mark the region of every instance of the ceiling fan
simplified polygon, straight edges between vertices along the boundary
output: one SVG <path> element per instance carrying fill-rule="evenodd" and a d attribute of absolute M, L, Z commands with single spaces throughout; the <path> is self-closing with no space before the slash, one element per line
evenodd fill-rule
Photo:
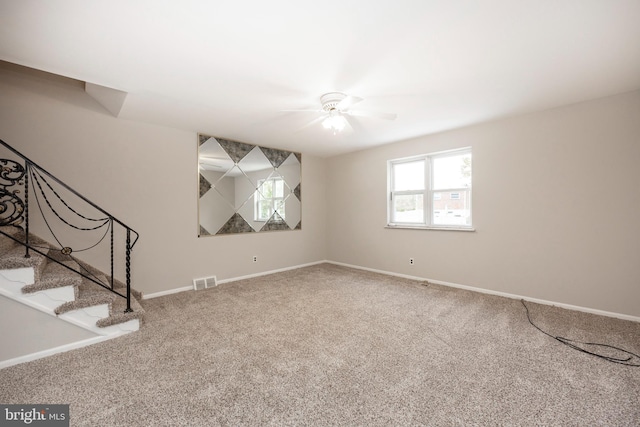
<path fill-rule="evenodd" d="M 227 170 L 233 165 L 233 161 L 227 158 L 221 157 L 215 157 L 203 155 L 199 155 L 198 159 L 200 168 L 202 170 Z"/>
<path fill-rule="evenodd" d="M 324 94 L 320 98 L 322 110 L 285 110 L 296 112 L 310 112 L 323 113 L 323 115 L 310 123 L 306 127 L 310 126 L 318 122 L 322 122 L 323 128 L 331 130 L 335 134 L 344 130 L 346 126 L 353 127 L 349 117 L 370 117 L 388 120 L 395 120 L 398 115 L 391 113 L 384 113 L 351 109 L 352 106 L 364 100 L 362 98 L 349 95 L 339 92 L 332 92 Z"/>

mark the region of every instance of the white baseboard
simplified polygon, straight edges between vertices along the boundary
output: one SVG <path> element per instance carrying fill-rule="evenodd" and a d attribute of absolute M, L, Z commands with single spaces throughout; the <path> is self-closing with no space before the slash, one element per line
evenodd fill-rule
<path fill-rule="evenodd" d="M 193 290 L 193 286 L 184 286 L 186 287 L 182 287 L 153 293 L 147 294 L 143 294 L 143 299 L 150 299 L 159 297 L 178 293 Z"/>
<path fill-rule="evenodd" d="M 218 280 L 216 281 L 217 285 L 251 278 L 258 277 L 285 271 L 292 270 L 328 262 L 329 261 L 323 260 L 319 261 L 272 270 L 237 277 Z M 193 286 L 187 286 L 148 294 L 144 294 L 144 299 L 150 299 L 172 294 L 193 290 Z"/>
<path fill-rule="evenodd" d="M 640 317 L 579 306 L 535 298 L 482 288 L 415 276 L 398 273 L 355 265 L 328 260 L 323 260 L 314 262 L 273 270 L 226 279 L 218 280 L 217 285 L 227 283 L 301 268 L 319 264 L 326 263 L 393 276 L 418 281 L 426 281 L 436 284 L 456 288 L 513 299 L 523 300 L 545 305 L 555 306 L 571 310 L 584 312 L 609 317 L 632 321 L 640 323 Z M 149 299 L 181 292 L 193 290 L 193 286 L 187 286 L 179 288 L 144 295 L 144 299 Z"/>
<path fill-rule="evenodd" d="M 0 369 L 2 369 L 19 364 L 35 360 L 56 354 L 80 348 L 114 338 L 116 336 L 112 335 L 110 336 L 98 336 L 79 341 L 64 345 L 30 354 L 2 361 L 0 361 Z"/>
<path fill-rule="evenodd" d="M 590 308 L 535 298 L 482 288 L 430 279 L 421 277 L 413 276 L 376 269 L 354 265 L 328 260 L 324 262 L 336 265 L 378 273 L 412 280 L 423 281 L 427 281 L 431 283 L 480 293 L 527 301 L 540 304 L 555 306 L 575 311 L 579 311 L 598 315 L 632 321 L 640 323 L 640 317 Z"/>
<path fill-rule="evenodd" d="M 238 277 L 219 280 L 217 281 L 218 285 L 221 284 L 226 283 L 258 277 L 276 273 L 302 268 L 328 262 L 323 260 L 289 267 L 262 272 Z"/>
<path fill-rule="evenodd" d="M 135 331 L 139 330 L 139 319 L 133 319 L 124 323 L 101 328 L 96 325 L 96 321 L 109 316 L 109 309 L 107 304 L 82 308 L 58 315 L 54 312 L 55 308 L 64 303 L 75 299 L 74 286 L 67 286 L 43 290 L 26 294 L 22 293 L 22 286 L 33 283 L 34 269 L 30 268 L 1 270 L 0 275 L 0 295 L 55 318 L 66 322 L 96 334 L 96 336 L 14 358 L 0 361 L 0 369 L 90 345 L 110 339 Z"/>

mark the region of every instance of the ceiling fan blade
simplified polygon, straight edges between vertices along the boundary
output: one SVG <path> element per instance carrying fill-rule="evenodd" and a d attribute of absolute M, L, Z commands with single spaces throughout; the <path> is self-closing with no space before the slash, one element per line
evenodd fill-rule
<path fill-rule="evenodd" d="M 212 170 L 216 171 L 221 170 L 225 170 L 222 166 L 209 164 L 207 163 L 200 162 L 200 169 L 203 170 Z"/>
<path fill-rule="evenodd" d="M 211 156 L 204 154 L 206 155 L 199 155 L 199 159 L 212 160 L 212 161 L 219 160 L 229 160 L 229 157 L 227 156 Z"/>
<path fill-rule="evenodd" d="M 201 155 L 198 158 L 199 163 L 203 168 L 207 170 L 218 169 L 228 169 L 233 166 L 233 160 L 228 157 L 221 157 Z"/>
<path fill-rule="evenodd" d="M 350 117 L 347 115 L 343 115 L 347 123 L 347 127 L 346 127 L 350 132 L 357 133 L 362 136 L 362 135 L 366 135 L 366 133 L 361 125 L 357 120 L 352 117 Z"/>
<path fill-rule="evenodd" d="M 323 115 L 311 121 L 300 128 L 293 133 L 298 133 L 321 122 L 327 116 Z"/>
<path fill-rule="evenodd" d="M 341 111 L 346 109 L 353 105 L 354 105 L 364 100 L 364 99 L 359 97 L 348 95 L 341 101 L 337 104 L 336 109 L 341 110 Z"/>
<path fill-rule="evenodd" d="M 342 113 L 349 115 L 359 117 L 370 117 L 382 119 L 387 120 L 394 120 L 397 118 L 397 114 L 393 113 L 387 113 L 377 112 L 358 110 L 347 110 Z"/>
<path fill-rule="evenodd" d="M 325 111 L 321 109 L 299 109 L 295 110 L 279 110 L 279 112 L 309 112 L 320 113 L 324 113 Z"/>

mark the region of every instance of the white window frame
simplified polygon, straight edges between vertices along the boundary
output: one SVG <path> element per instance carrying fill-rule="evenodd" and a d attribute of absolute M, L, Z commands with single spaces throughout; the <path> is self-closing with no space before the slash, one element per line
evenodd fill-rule
<path fill-rule="evenodd" d="M 404 228 L 449 230 L 474 231 L 472 219 L 472 198 L 473 176 L 471 179 L 471 186 L 463 188 L 449 188 L 434 190 L 433 187 L 434 178 L 433 173 L 433 160 L 440 157 L 445 157 L 456 156 L 468 153 L 472 154 L 472 147 L 465 147 L 463 148 L 391 160 L 387 161 L 388 184 L 387 193 L 387 228 Z M 469 224 L 465 225 L 455 224 L 435 224 L 433 216 L 434 211 L 433 206 L 434 193 L 460 193 L 469 191 Z M 406 163 L 415 162 L 422 160 L 425 162 L 424 185 L 423 189 L 418 190 L 398 191 L 393 191 L 394 186 L 393 177 L 393 169 L 395 165 Z M 424 204 L 422 221 L 418 222 L 404 222 L 394 221 L 394 198 L 398 196 L 411 194 L 418 195 L 422 195 Z"/>
<path fill-rule="evenodd" d="M 282 181 L 284 186 L 286 186 L 282 177 L 270 177 L 266 179 L 259 180 L 257 188 L 255 192 L 254 215 L 254 222 L 265 222 L 269 220 L 273 215 L 276 210 L 276 206 L 280 201 L 284 207 L 284 202 L 286 198 L 283 193 L 283 197 L 274 197 L 268 198 L 263 196 L 259 190 L 265 182 L 269 181 L 273 181 L 273 187 L 275 192 L 276 181 Z M 260 218 L 260 201 L 269 201 L 271 206 L 270 209 L 270 214 L 268 218 Z M 279 212 L 280 217 L 285 221 L 285 212 Z"/>

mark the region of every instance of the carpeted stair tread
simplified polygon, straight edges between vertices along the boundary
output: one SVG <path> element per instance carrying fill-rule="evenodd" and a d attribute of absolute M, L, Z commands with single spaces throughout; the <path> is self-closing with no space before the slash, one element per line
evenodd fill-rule
<path fill-rule="evenodd" d="M 116 279 L 114 281 L 114 289 L 120 293 L 125 294 L 126 294 L 126 285 Z M 143 299 L 143 295 L 142 292 L 138 291 L 132 287 L 131 290 L 131 296 L 134 297 L 139 300 Z"/>
<path fill-rule="evenodd" d="M 97 276 L 102 276 L 111 277 L 103 272 L 99 270 L 93 266 L 86 263 L 81 260 L 75 259 L 75 260 L 80 266 L 91 274 Z M 122 282 L 114 278 L 114 290 L 122 294 L 126 294 L 126 285 Z M 143 295 L 142 292 L 135 290 L 132 286 L 131 291 L 131 296 L 139 300 L 143 299 Z"/>
<path fill-rule="evenodd" d="M 15 237 L 21 236 L 24 237 L 24 230 L 23 228 L 16 226 L 8 225 L 6 226 L 0 226 L 0 230 L 4 233 L 11 235 Z"/>
<path fill-rule="evenodd" d="M 24 286 L 21 290 L 25 293 L 31 293 L 43 290 L 67 286 L 79 286 L 82 282 L 82 277 L 62 265 L 50 261 L 46 266 L 39 279 L 33 284 Z"/>
<path fill-rule="evenodd" d="M 5 269 L 13 269 L 30 267 L 34 268 L 34 278 L 37 283 L 48 261 L 45 256 L 34 250 L 29 251 L 29 257 L 25 257 L 26 251 L 25 246 L 17 242 L 4 234 L 12 236 L 21 241 L 24 241 L 24 230 L 20 228 L 11 226 L 2 226 L 0 236 L 0 270 Z M 37 247 L 42 253 L 48 253 L 50 244 L 34 235 L 30 235 L 30 245 Z"/>
<path fill-rule="evenodd" d="M 56 314 L 61 314 L 75 310 L 97 305 L 111 304 L 118 296 L 104 289 L 85 278 L 84 277 L 82 283 L 78 288 L 75 300 L 62 304 L 54 310 Z"/>
<path fill-rule="evenodd" d="M 78 274 L 79 271 L 92 277 L 109 287 L 111 283 L 104 273 L 93 266 L 64 253 L 47 242 L 33 235 L 29 236 L 30 244 L 47 255 L 42 255 L 34 251 L 30 251 L 30 258 L 25 258 L 25 247 L 11 238 L 0 233 L 0 269 L 11 269 L 29 267 L 33 267 L 35 272 L 35 283 L 22 287 L 23 293 L 32 293 L 48 289 L 66 286 L 74 286 L 75 300 L 62 304 L 54 310 L 57 315 L 97 305 L 108 304 L 109 308 L 109 316 L 96 322 L 97 327 L 106 327 L 126 322 L 133 319 L 139 319 L 141 324 L 144 317 L 144 310 L 137 299 L 142 299 L 142 293 L 132 288 L 130 301 L 132 312 L 124 313 L 127 305 L 126 299 L 119 295 L 126 295 L 126 285 L 118 280 L 113 281 L 114 290 L 118 295 L 111 291 Z M 2 226 L 0 230 L 20 241 L 24 241 L 24 230 L 18 227 Z"/>
<path fill-rule="evenodd" d="M 99 327 L 106 327 L 114 324 L 121 323 L 134 319 L 139 319 L 141 325 L 143 323 L 145 311 L 139 302 L 142 298 L 142 293 L 132 288 L 131 289 L 131 293 L 130 304 L 132 312 L 125 313 L 127 305 L 126 302 L 126 298 L 117 297 L 111 307 L 111 317 L 96 322 Z M 122 295 L 126 295 L 126 285 L 116 279 L 114 282 L 114 290 Z"/>
<path fill-rule="evenodd" d="M 24 240 L 24 233 L 22 229 L 16 227 L 8 226 L 0 226 L 0 232 L 7 234 L 16 238 L 20 240 Z M 17 244 L 13 239 L 4 235 L 0 233 L 0 254 L 7 252 Z"/>
<path fill-rule="evenodd" d="M 69 266 L 75 269 L 75 270 L 79 270 L 79 264 L 72 256 L 63 254 L 59 249 L 50 249 L 47 255 L 54 260 Z"/>
<path fill-rule="evenodd" d="M 42 271 L 47 262 L 46 257 L 35 252 L 31 252 L 29 258 L 25 258 L 25 247 L 14 242 L 15 245 L 9 248 L 4 252 L 1 253 L 0 262 L 0 269 L 15 269 L 19 268 L 32 267 L 37 271 Z M 7 238 L 1 240 L 11 240 Z"/>
<path fill-rule="evenodd" d="M 111 315 L 108 317 L 95 322 L 98 327 L 106 327 L 125 322 L 135 319 L 139 319 L 141 325 L 144 319 L 144 310 L 137 300 L 132 295 L 131 300 L 131 309 L 134 311 L 125 313 L 126 305 L 126 298 L 116 296 L 116 297 L 111 306 Z"/>
<path fill-rule="evenodd" d="M 134 312 L 124 313 L 126 306 L 126 299 L 118 295 L 86 278 L 83 278 L 82 284 L 78 288 L 78 292 L 76 300 L 61 305 L 55 310 L 56 314 L 60 314 L 96 305 L 105 304 L 109 304 L 109 316 L 99 320 L 95 323 L 99 327 L 106 327 L 122 323 L 134 319 L 138 319 L 142 322 L 144 314 L 144 310 L 136 299 L 132 295 L 131 302 L 131 307 Z M 103 276 L 96 276 L 95 279 L 103 283 L 108 284 L 108 279 Z M 122 294 L 125 294 L 126 289 L 115 289 Z"/>
<path fill-rule="evenodd" d="M 25 241 L 25 233 L 23 229 L 18 227 L 10 226 L 1 226 L 0 230 L 3 234 L 0 233 L 0 240 L 5 240 L 7 241 L 0 244 L 0 251 L 3 245 L 20 245 L 12 239 L 4 235 L 5 234 L 11 236 L 20 241 L 23 242 Z M 42 252 L 46 252 L 51 246 L 47 241 L 40 238 L 30 233 L 29 236 L 29 245 L 36 248 Z"/>
<path fill-rule="evenodd" d="M 85 295 L 95 301 L 101 301 L 109 299 L 109 317 L 98 320 L 95 324 L 99 327 L 107 327 L 126 322 L 133 319 L 139 319 L 142 324 L 144 317 L 144 310 L 138 301 L 138 298 L 142 298 L 142 294 L 131 288 L 131 304 L 132 312 L 125 313 L 126 305 L 126 298 L 122 297 L 87 279 L 83 278 L 79 294 L 77 300 L 83 300 Z M 109 286 L 111 280 L 104 273 L 92 266 L 82 261 L 69 256 L 80 266 L 80 269 L 95 277 L 99 281 Z M 77 304 L 72 303 L 65 303 L 62 308 L 63 312 L 69 311 L 80 308 L 84 308 L 84 301 Z M 114 290 L 121 295 L 126 295 L 126 285 L 117 280 L 114 280 Z"/>

